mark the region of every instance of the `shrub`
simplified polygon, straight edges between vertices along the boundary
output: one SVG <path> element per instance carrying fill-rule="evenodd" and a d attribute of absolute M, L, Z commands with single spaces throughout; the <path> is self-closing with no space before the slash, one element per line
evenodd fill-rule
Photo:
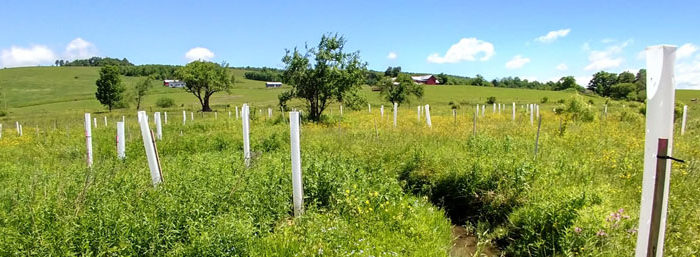
<path fill-rule="evenodd" d="M 450 108 L 454 110 L 454 109 L 458 109 L 459 107 L 460 106 L 452 101 L 451 101 L 447 104 L 451 107 Z"/>
<path fill-rule="evenodd" d="M 591 107 L 587 106 L 584 102 L 581 96 L 573 96 L 569 101 L 563 108 L 562 113 L 566 114 L 568 119 L 573 120 L 578 120 L 586 122 L 590 122 L 596 119 L 595 118 L 594 112 Z"/>
<path fill-rule="evenodd" d="M 3 117 L 7 115 L 7 112 L 5 111 L 0 110 L 0 117 Z"/>
<path fill-rule="evenodd" d="M 638 113 L 631 112 L 627 110 L 623 110 L 620 115 L 620 121 L 633 123 L 637 123 L 643 120 L 641 115 Z"/>
<path fill-rule="evenodd" d="M 487 99 L 486 103 L 489 104 L 494 104 L 496 101 L 496 97 L 492 96 L 489 96 Z"/>
<path fill-rule="evenodd" d="M 548 100 L 548 97 L 544 96 L 546 97 L 544 97 L 541 99 L 541 103 L 543 103 L 543 104 L 548 102 L 549 98 Z"/>
<path fill-rule="evenodd" d="M 499 239 L 499 243 L 506 246 L 505 253 L 509 256 L 552 256 L 562 252 L 563 244 L 567 231 L 574 221 L 578 216 L 578 210 L 591 201 L 591 199 L 596 199 L 596 197 L 588 197 L 584 194 L 576 196 L 562 196 L 563 200 L 554 199 L 550 198 L 538 203 L 531 203 L 513 212 L 509 218 L 509 233 L 505 236 Z"/>
<path fill-rule="evenodd" d="M 166 97 L 160 97 L 156 102 L 156 106 L 163 108 L 167 108 L 175 106 L 175 102 L 172 98 Z"/>
<path fill-rule="evenodd" d="M 348 109 L 356 111 L 361 110 L 367 107 L 367 100 L 362 96 L 355 93 L 348 95 L 347 94 L 343 100 L 344 107 L 348 108 Z"/>

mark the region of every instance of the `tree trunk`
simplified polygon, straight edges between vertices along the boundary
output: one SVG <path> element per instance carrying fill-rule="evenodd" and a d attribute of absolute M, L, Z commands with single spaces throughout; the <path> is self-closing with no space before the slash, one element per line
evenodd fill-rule
<path fill-rule="evenodd" d="M 202 112 L 210 112 L 213 110 L 210 107 L 210 95 L 205 95 L 201 103 L 202 103 Z"/>

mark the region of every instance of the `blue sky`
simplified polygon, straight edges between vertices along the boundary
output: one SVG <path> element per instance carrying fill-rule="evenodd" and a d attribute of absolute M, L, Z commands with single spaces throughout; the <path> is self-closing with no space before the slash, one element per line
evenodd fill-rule
<path fill-rule="evenodd" d="M 7 1 L 2 4 L 0 19 L 0 67 L 51 65 L 55 59 L 70 59 L 94 56 L 125 57 L 137 64 L 185 64 L 191 59 L 206 59 L 217 62 L 225 61 L 234 66 L 264 66 L 282 68 L 281 59 L 286 48 L 316 44 L 322 34 L 330 32 L 342 34 L 348 39 L 347 50 L 358 50 L 371 69 L 384 70 L 388 66 L 401 66 L 404 71 L 472 76 L 479 73 L 488 79 L 513 76 L 543 81 L 554 80 L 565 75 L 575 75 L 579 84 L 585 85 L 592 74 L 601 70 L 619 73 L 625 70 L 635 71 L 645 66 L 643 51 L 647 45 L 672 44 L 680 47 L 677 54 L 676 79 L 680 88 L 700 88 L 700 17 L 700 4 L 692 1 L 627 1 L 616 3 L 612 1 L 300 1 L 62 1 Z"/>

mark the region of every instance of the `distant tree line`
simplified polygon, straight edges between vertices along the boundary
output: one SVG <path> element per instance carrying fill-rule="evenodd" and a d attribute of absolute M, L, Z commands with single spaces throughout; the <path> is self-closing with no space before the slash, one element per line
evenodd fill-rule
<path fill-rule="evenodd" d="M 55 63 L 56 66 L 106 66 L 110 65 L 115 66 L 135 66 L 131 63 L 125 58 L 121 59 L 107 57 L 101 58 L 103 57 L 92 57 L 88 59 L 79 59 L 71 61 L 67 60 L 56 60 Z"/>
<path fill-rule="evenodd" d="M 587 89 L 601 96 L 621 100 L 639 101 L 642 102 L 646 99 L 646 69 L 640 69 L 636 75 L 627 71 L 618 74 L 601 71 L 596 73 L 588 84 Z"/>
<path fill-rule="evenodd" d="M 158 80 L 171 79 L 175 78 L 175 73 L 177 69 L 182 66 L 169 65 L 147 64 L 149 65 L 127 66 L 119 66 L 120 74 L 126 76 L 149 76 L 153 78 Z"/>
<path fill-rule="evenodd" d="M 244 76 L 247 79 L 261 81 L 282 81 L 282 72 L 276 69 L 268 68 L 264 67 L 262 68 L 253 70 L 245 73 Z M 245 68 L 249 68 L 251 67 L 247 67 Z"/>
<path fill-rule="evenodd" d="M 116 66 L 120 75 L 129 76 L 148 76 L 154 79 L 162 80 L 165 79 L 170 79 L 174 78 L 175 72 L 181 66 L 153 64 L 141 65 L 135 65 L 131 63 L 125 58 L 122 59 L 106 57 L 92 57 L 88 59 L 79 59 L 71 61 L 65 60 L 56 60 L 55 62 L 56 66 L 78 66 L 97 67 Z"/>

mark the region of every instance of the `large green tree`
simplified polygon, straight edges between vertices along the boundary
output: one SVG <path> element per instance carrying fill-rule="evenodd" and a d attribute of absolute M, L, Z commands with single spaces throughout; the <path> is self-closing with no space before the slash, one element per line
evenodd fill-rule
<path fill-rule="evenodd" d="M 185 89 L 197 97 L 204 112 L 208 112 L 212 111 L 210 104 L 210 98 L 214 93 L 221 92 L 229 92 L 235 82 L 235 77 L 229 74 L 228 69 L 228 65 L 225 64 L 221 65 L 216 63 L 205 61 L 193 61 L 176 71 L 175 76 L 186 83 Z"/>
<path fill-rule="evenodd" d="M 616 83 L 618 84 L 625 83 L 634 83 L 635 79 L 635 75 L 633 73 L 626 71 L 624 71 L 618 75 Z"/>
<path fill-rule="evenodd" d="M 328 34 L 322 36 L 321 40 L 316 48 L 305 48 L 305 53 L 300 52 L 297 48 L 287 51 L 282 60 L 285 64 L 283 75 L 284 82 L 293 86 L 287 94 L 291 98 L 300 98 L 307 102 L 308 116 L 312 121 L 319 121 L 322 113 L 330 102 L 341 99 L 346 95 L 354 93 L 365 80 L 366 64 L 360 60 L 359 52 L 345 52 L 344 48 L 346 41 L 342 36 Z"/>
<path fill-rule="evenodd" d="M 380 90 L 380 94 L 389 102 L 401 104 L 405 102 L 408 102 L 410 97 L 413 96 L 420 98 L 423 96 L 424 90 L 423 85 L 417 84 L 413 80 L 409 75 L 404 73 L 400 73 L 395 80 L 385 78 L 379 86 Z"/>
<path fill-rule="evenodd" d="M 611 87 L 617 83 L 617 75 L 614 73 L 610 73 L 603 71 L 595 73 L 593 77 L 590 81 L 587 88 L 601 96 L 610 96 L 611 92 Z"/>
<path fill-rule="evenodd" d="M 117 103 L 122 100 L 123 96 L 122 95 L 125 90 L 122 83 L 119 73 L 119 67 L 110 65 L 104 67 L 100 69 L 100 78 L 96 81 L 97 91 L 95 94 L 96 98 L 100 101 L 100 103 L 108 107 L 110 112 Z"/>
<path fill-rule="evenodd" d="M 554 86 L 553 90 L 563 90 L 571 88 L 575 89 L 578 91 L 582 91 L 583 89 L 582 87 L 577 84 L 575 78 L 572 76 L 566 76 L 561 78 L 558 82 L 554 84 Z"/>

